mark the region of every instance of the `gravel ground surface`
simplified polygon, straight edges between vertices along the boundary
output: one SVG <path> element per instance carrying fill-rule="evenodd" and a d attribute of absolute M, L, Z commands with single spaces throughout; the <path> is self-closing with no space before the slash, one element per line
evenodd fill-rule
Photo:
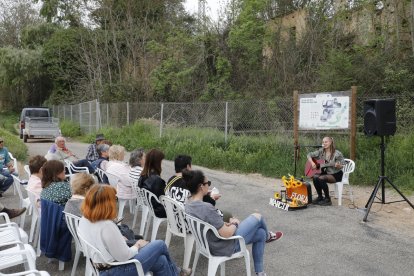
<path fill-rule="evenodd" d="M 218 208 L 232 212 L 234 216 L 242 219 L 255 211 L 263 214 L 270 230 L 279 230 L 285 232 L 282 240 L 267 245 L 265 249 L 265 270 L 269 276 L 282 274 L 307 275 L 414 275 L 414 234 L 413 211 L 405 202 L 388 205 L 374 204 L 367 223 L 363 223 L 364 210 L 355 206 L 363 207 L 368 199 L 371 188 L 354 187 L 356 204 L 352 205 L 347 198 L 343 199 L 343 206 L 337 206 L 336 202 L 330 207 L 319 207 L 311 205 L 306 209 L 289 212 L 283 211 L 269 205 L 269 200 L 276 189 L 281 190 L 281 181 L 252 174 L 248 175 L 229 173 L 200 167 L 193 165 L 194 169 L 202 169 L 222 195 L 217 204 Z M 48 262 L 46 257 L 42 256 L 37 259 L 37 269 L 46 270 L 52 275 L 70 275 L 73 262 L 65 263 L 65 271 L 58 271 L 57 261 Z M 170 253 L 179 266 L 183 263 L 183 243 L 181 238 L 173 237 L 170 247 Z M 45 155 L 52 141 L 35 141 L 27 143 L 30 156 L 37 154 Z M 242 259 L 226 262 L 226 275 L 245 275 L 244 263 Z M 13 189 L 9 189 L 0 201 L 9 208 L 18 208 L 18 196 L 13 194 Z M 78 156 L 84 156 L 88 145 L 70 141 L 67 145 Z M 173 162 L 164 160 L 162 177 L 167 180 L 173 173 Z M 195 275 L 207 275 L 207 259 L 200 257 Z M 81 256 L 76 275 L 84 275 L 85 260 Z M 126 207 L 124 211 L 125 223 L 131 225 L 133 218 Z M 166 224 L 162 224 L 157 236 L 160 240 L 165 238 Z M 7 273 L 22 271 L 22 266 L 1 271 Z M 28 232 L 30 228 L 30 217 L 27 216 L 24 229 Z M 394 193 L 389 196 L 397 198 Z M 140 222 L 140 213 L 137 221 Z M 410 199 L 414 202 L 412 195 Z"/>

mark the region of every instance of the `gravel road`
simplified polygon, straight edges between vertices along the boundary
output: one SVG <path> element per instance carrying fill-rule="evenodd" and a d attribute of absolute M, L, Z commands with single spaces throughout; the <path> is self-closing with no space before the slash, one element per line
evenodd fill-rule
<path fill-rule="evenodd" d="M 269 276 L 282 274 L 303 275 L 413 275 L 414 267 L 414 241 L 411 235 L 407 235 L 380 224 L 375 223 L 375 213 L 371 214 L 367 223 L 362 223 L 363 211 L 359 209 L 351 209 L 347 207 L 348 200 L 344 200 L 343 206 L 336 206 L 336 200 L 333 207 L 316 207 L 311 205 L 307 209 L 290 212 L 283 211 L 269 205 L 269 199 L 276 188 L 280 190 L 280 181 L 255 175 L 247 175 L 230 173 L 194 166 L 194 169 L 202 169 L 215 186 L 220 190 L 222 197 L 217 204 L 218 208 L 232 212 L 237 217 L 242 219 L 254 212 L 259 212 L 263 214 L 267 222 L 269 229 L 283 231 L 285 235 L 282 240 L 267 245 L 265 249 L 265 270 Z M 66 263 L 64 271 L 58 271 L 56 261 L 49 263 L 43 255 L 37 259 L 37 266 L 39 270 L 47 270 L 52 275 L 70 275 L 72 263 Z M 182 264 L 183 254 L 183 244 L 181 238 L 173 238 L 170 247 L 171 254 L 178 264 Z M 245 275 L 244 264 L 242 260 L 237 260 L 226 263 L 226 275 Z M 30 155 L 40 154 L 44 155 L 52 142 L 32 142 L 27 144 Z M 87 144 L 72 142 L 68 142 L 67 147 L 82 158 L 86 154 Z M 11 188 L 4 196 L 1 203 L 11 207 L 17 207 L 17 199 Z M 195 275 L 207 275 L 207 260 L 202 256 L 199 261 Z M 163 178 L 167 180 L 173 173 L 173 163 L 169 161 L 163 161 Z M 81 258 L 76 275 L 82 275 L 84 271 L 84 258 Z M 131 226 L 132 218 L 126 208 L 124 212 L 125 222 Z M 161 225 L 158 235 L 158 239 L 164 239 L 166 226 Z M 29 231 L 31 217 L 27 217 L 24 230 Z M 139 214 L 137 222 L 141 220 Z M 16 270 L 6 270 L 11 272 Z"/>

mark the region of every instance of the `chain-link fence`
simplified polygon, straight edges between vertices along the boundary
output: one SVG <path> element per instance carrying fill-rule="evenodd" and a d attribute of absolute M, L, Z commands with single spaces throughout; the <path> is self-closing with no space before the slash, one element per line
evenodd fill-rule
<path fill-rule="evenodd" d="M 101 126 L 121 127 L 133 123 L 137 120 L 144 119 L 151 120 L 159 126 L 161 137 L 165 128 L 170 126 L 179 127 L 190 127 L 213 128 L 222 131 L 226 140 L 228 135 L 237 134 L 245 134 L 256 135 L 266 133 L 282 133 L 286 134 L 293 133 L 293 98 L 280 98 L 270 101 L 245 101 L 196 103 L 164 103 L 144 102 L 100 103 L 96 100 L 88 102 L 72 105 L 53 106 L 54 115 L 63 120 L 70 120 L 79 123 L 83 133 L 97 132 Z M 363 132 L 363 124 L 364 100 L 376 98 L 397 98 L 397 131 L 403 133 L 413 130 L 414 110 L 410 107 L 414 106 L 414 95 L 389 95 L 385 97 L 357 97 L 357 132 Z M 302 135 L 319 135 L 320 131 L 301 131 Z M 349 130 L 329 131 L 340 134 L 349 133 Z"/>

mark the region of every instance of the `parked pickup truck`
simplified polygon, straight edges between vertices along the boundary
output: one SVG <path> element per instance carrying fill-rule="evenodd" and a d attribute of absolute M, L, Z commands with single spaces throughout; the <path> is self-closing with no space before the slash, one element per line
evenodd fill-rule
<path fill-rule="evenodd" d="M 30 108 L 24 108 L 21 113 L 19 126 L 20 128 L 20 139 L 21 137 L 25 143 L 28 139 L 45 138 L 55 138 L 61 134 L 59 127 L 59 119 L 51 117 L 50 110 L 47 108 L 34 107 Z"/>

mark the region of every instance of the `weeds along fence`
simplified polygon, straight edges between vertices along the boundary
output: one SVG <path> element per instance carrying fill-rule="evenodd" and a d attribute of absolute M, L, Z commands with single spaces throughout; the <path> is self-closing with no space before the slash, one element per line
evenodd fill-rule
<path fill-rule="evenodd" d="M 222 132 L 226 143 L 229 136 L 244 134 L 249 135 L 276 134 L 293 135 L 293 98 L 279 98 L 269 101 L 247 101 L 176 103 L 138 102 L 101 103 L 97 100 L 70 105 L 53 105 L 53 114 L 63 120 L 68 120 L 78 123 L 83 133 L 93 133 L 104 127 L 122 127 L 133 123 L 138 120 L 149 120 L 159 127 L 159 137 L 162 137 L 166 130 L 171 127 L 178 128 L 196 127 L 201 128 L 210 128 Z M 397 132 L 406 133 L 413 130 L 414 114 L 414 95 L 389 95 L 385 96 L 357 96 L 357 132 L 363 133 L 364 100 L 377 98 L 397 98 Z M 319 140 L 324 133 L 328 132 L 335 135 L 349 135 L 349 129 L 342 130 L 300 131 L 300 136 Z"/>

